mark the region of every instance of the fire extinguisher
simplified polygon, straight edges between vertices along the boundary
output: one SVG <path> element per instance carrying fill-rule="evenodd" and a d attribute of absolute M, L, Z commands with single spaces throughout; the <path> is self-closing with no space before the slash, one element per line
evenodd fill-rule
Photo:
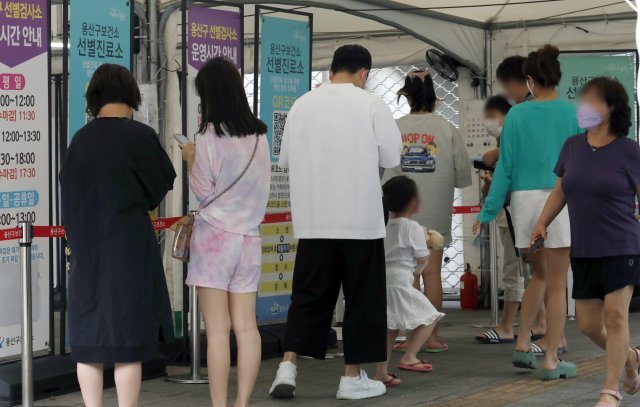
<path fill-rule="evenodd" d="M 467 262 L 465 272 L 460 279 L 460 298 L 461 308 L 464 310 L 473 310 L 477 309 L 478 305 L 478 280 L 476 276 L 471 272 L 471 266 Z"/>

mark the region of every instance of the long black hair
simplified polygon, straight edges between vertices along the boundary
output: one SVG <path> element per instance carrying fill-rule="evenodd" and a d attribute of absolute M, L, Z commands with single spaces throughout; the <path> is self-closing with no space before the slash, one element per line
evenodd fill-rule
<path fill-rule="evenodd" d="M 407 74 L 404 85 L 397 93 L 399 102 L 400 96 L 405 96 L 410 106 L 411 113 L 425 112 L 432 113 L 435 109 L 437 100 L 433 80 L 430 74 L 425 71 L 414 71 Z"/>
<path fill-rule="evenodd" d="M 206 62 L 199 71 L 195 79 L 195 90 L 201 101 L 200 105 L 202 120 L 199 126 L 198 133 L 204 134 L 209 124 L 213 124 L 216 134 L 221 137 L 225 132 L 232 136 L 242 137 L 247 135 L 267 133 L 267 126 L 252 113 L 244 89 L 242 77 L 232 62 L 222 57 L 216 57 Z"/>

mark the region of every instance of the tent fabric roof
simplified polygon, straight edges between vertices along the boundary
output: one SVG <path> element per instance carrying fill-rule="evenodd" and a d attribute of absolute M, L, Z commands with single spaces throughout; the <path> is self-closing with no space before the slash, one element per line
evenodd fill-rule
<path fill-rule="evenodd" d="M 635 4 L 633 0 L 449 0 L 445 2 L 441 0 L 272 0 L 264 5 L 314 13 L 314 38 L 331 39 L 333 35 L 343 38 L 352 34 L 356 37 L 383 33 L 404 32 L 434 47 L 444 50 L 465 65 L 479 73 L 484 65 L 485 28 L 526 27 L 530 24 L 560 24 L 566 19 L 590 17 L 605 19 L 620 15 L 630 20 L 636 16 L 628 2 Z M 251 36 L 253 32 L 254 5 L 267 3 L 263 0 L 225 0 L 226 3 L 245 4 L 245 32 Z M 180 3 L 176 0 L 160 0 L 163 7 Z M 198 2 L 192 0 L 192 4 L 203 3 L 216 4 L 215 0 Z"/>
<path fill-rule="evenodd" d="M 444 14 L 487 24 L 498 24 L 508 22 L 536 21 L 554 18 L 561 18 L 580 17 L 596 15 L 609 15 L 633 11 L 626 1 L 601 0 L 492 0 L 473 1 L 469 0 L 450 0 L 446 2 L 439 0 L 401 0 L 391 2 L 409 7 L 416 7 Z"/>

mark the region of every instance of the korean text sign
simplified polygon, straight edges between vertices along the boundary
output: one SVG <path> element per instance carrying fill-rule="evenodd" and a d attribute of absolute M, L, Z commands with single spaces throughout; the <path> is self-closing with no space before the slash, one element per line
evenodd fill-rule
<path fill-rule="evenodd" d="M 194 82 L 196 76 L 206 61 L 216 57 L 223 57 L 233 62 L 238 69 L 242 67 L 243 49 L 241 18 L 241 14 L 237 12 L 193 6 L 189 8 L 187 19 L 187 69 L 188 74 L 187 97 L 187 135 L 193 142 L 201 120 L 200 99 L 195 91 Z M 189 197 L 189 207 L 194 210 L 198 208 L 198 203 L 193 192 Z"/>
<path fill-rule="evenodd" d="M 580 91 L 587 82 L 595 77 L 604 76 L 618 79 L 626 90 L 629 97 L 632 110 L 632 126 L 628 136 L 636 141 L 637 128 L 636 105 L 635 99 L 636 91 L 636 52 L 612 52 L 610 53 L 563 53 L 560 57 L 562 76 L 558 89 L 558 93 L 561 98 L 577 103 Z"/>
<path fill-rule="evenodd" d="M 310 70 L 311 34 L 308 22 L 265 16 L 262 19 L 262 39 L 260 53 L 261 58 L 260 63 L 261 89 L 259 113 L 260 117 L 268 126 L 268 139 L 270 144 L 272 161 L 277 162 L 280 152 L 283 131 L 287 113 L 297 98 L 310 90 Z"/>
<path fill-rule="evenodd" d="M 88 122 L 89 118 L 85 112 L 86 105 L 85 94 L 86 88 L 95 70 L 104 63 L 118 64 L 130 69 L 131 57 L 131 0 L 92 0 L 90 1 L 74 1 L 71 7 L 70 38 L 70 60 L 69 69 L 70 75 L 69 94 L 69 139 Z"/>
<path fill-rule="evenodd" d="M 49 6 L 47 0 L 0 0 L 0 143 L 0 229 L 14 227 L 21 221 L 29 221 L 44 225 L 50 224 L 49 209 L 50 188 L 49 183 L 49 93 L 48 50 L 49 35 L 48 20 Z M 4 303 L 0 310 L 0 359 L 13 357 L 20 354 L 22 340 L 21 331 L 19 247 L 16 241 L 0 242 L 0 297 Z M 36 242 L 32 247 L 33 287 L 33 334 L 35 351 L 48 349 L 49 331 L 49 245 L 45 242 Z"/>
<path fill-rule="evenodd" d="M 294 237 L 290 214 L 288 171 L 278 167 L 277 162 L 279 157 L 284 127 L 288 112 L 296 100 L 310 89 L 310 73 L 311 33 L 310 22 L 263 16 L 260 56 L 260 82 L 261 86 L 259 110 L 261 119 L 267 124 L 272 163 L 271 185 L 266 218 L 272 220 L 262 225 L 261 229 L 262 245 L 262 263 L 256 310 L 257 318 L 260 323 L 278 322 L 286 319 L 289 309 L 297 242 Z"/>

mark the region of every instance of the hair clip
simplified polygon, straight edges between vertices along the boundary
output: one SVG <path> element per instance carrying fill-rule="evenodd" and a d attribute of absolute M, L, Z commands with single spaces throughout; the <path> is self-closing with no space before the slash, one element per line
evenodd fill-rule
<path fill-rule="evenodd" d="M 418 78 L 424 81 L 429 74 L 427 71 L 412 71 L 407 74 L 407 77 L 412 78 Z"/>

